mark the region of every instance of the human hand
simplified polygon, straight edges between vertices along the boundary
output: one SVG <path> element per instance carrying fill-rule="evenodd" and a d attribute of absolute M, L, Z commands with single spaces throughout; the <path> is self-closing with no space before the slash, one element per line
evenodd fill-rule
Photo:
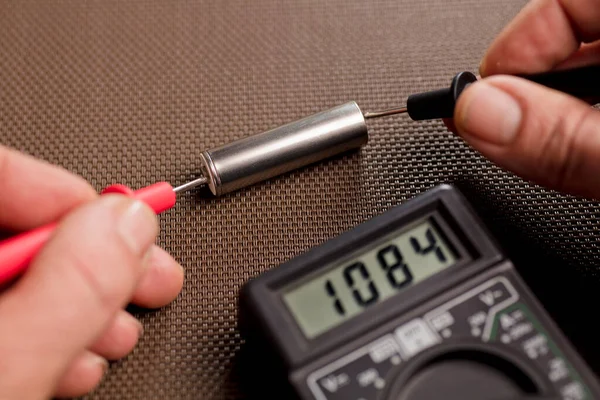
<path fill-rule="evenodd" d="M 576 195 L 600 198 L 600 114 L 586 102 L 522 79 L 500 74 L 526 74 L 543 72 L 554 69 L 595 64 L 600 63 L 600 0 L 532 0 L 498 37 L 488 50 L 480 66 L 481 80 L 467 88 L 458 99 L 453 121 L 446 121 L 451 130 L 455 131 L 483 155 L 500 166 L 536 183 Z"/>
<path fill-rule="evenodd" d="M 142 332 L 142 325 L 123 309 L 130 303 L 147 308 L 161 307 L 172 301 L 180 292 L 183 282 L 183 270 L 171 256 L 153 244 L 158 232 L 157 218 L 153 211 L 143 203 L 118 195 L 98 196 L 91 186 L 81 179 L 63 170 L 0 146 L 0 228 L 13 231 L 27 230 L 60 219 L 57 230 L 20 279 L 0 293 L 0 400 L 26 400 L 80 396 L 92 390 L 101 380 L 108 366 L 107 361 L 124 357 L 135 347 Z"/>

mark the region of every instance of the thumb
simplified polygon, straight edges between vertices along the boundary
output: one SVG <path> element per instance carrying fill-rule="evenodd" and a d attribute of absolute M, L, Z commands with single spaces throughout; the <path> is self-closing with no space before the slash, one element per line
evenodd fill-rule
<path fill-rule="evenodd" d="M 145 255 L 151 248 L 158 230 L 155 214 L 144 204 L 121 196 L 107 195 L 78 209 L 62 221 L 53 237 L 36 258 L 25 275 L 12 287 L 0 297 L 0 399 L 44 399 L 52 396 L 57 384 L 72 362 L 77 361 L 89 346 L 103 333 L 118 311 L 127 304 L 143 271 Z M 102 365 L 97 363 L 98 370 L 102 371 Z"/>
<path fill-rule="evenodd" d="M 506 76 L 494 76 L 474 83 L 463 92 L 456 106 L 454 124 L 457 132 L 473 147 L 496 164 L 528 180 L 552 189 L 588 197 L 600 198 L 600 114 L 583 101 L 562 93 L 516 77 Z"/>

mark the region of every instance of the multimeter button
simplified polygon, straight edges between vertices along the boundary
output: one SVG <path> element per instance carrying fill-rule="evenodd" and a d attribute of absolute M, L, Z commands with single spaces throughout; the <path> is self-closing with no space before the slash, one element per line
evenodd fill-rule
<path fill-rule="evenodd" d="M 523 360 L 513 354 L 509 354 L 500 349 L 473 344 L 475 345 L 456 345 L 444 346 L 423 354 L 409 362 L 409 366 L 402 369 L 390 387 L 387 395 L 383 397 L 387 400 L 452 400 L 465 399 L 498 400 L 508 399 L 513 400 L 547 400 L 560 398 L 551 392 L 549 384 Z"/>

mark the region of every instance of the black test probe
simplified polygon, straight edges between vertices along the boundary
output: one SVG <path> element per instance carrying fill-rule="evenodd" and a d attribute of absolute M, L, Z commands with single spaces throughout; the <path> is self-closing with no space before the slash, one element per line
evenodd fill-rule
<path fill-rule="evenodd" d="M 454 77 L 449 88 L 420 93 L 409 96 L 405 107 L 391 109 L 379 112 L 365 112 L 365 118 L 373 118 L 396 114 L 407 113 L 413 121 L 446 118 L 453 118 L 455 106 L 461 93 L 471 84 L 479 79 L 471 72 L 460 72 Z M 600 66 L 588 66 L 573 69 L 559 70 L 537 74 L 521 75 L 516 76 L 571 95 L 584 100 L 595 101 L 600 95 Z"/>

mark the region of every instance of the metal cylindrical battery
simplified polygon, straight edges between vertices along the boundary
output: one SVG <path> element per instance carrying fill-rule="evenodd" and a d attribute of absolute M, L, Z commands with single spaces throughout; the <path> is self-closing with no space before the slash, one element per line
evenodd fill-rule
<path fill-rule="evenodd" d="M 368 142 L 368 132 L 364 116 L 355 102 L 350 102 L 334 108 L 256 135 L 250 136 L 201 153 L 203 174 L 207 178 L 209 188 L 214 195 L 219 196 L 327 158 L 362 146 Z"/>

